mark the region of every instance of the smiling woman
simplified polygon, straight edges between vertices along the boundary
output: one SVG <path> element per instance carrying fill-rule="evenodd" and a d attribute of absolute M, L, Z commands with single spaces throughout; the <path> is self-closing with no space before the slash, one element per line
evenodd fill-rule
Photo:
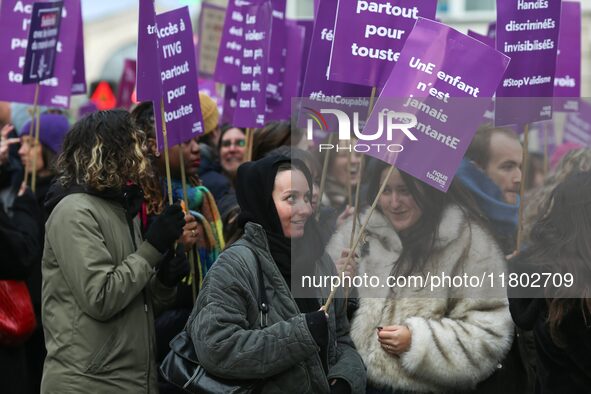
<path fill-rule="evenodd" d="M 348 335 L 348 324 L 342 298 L 328 314 L 320 309 L 322 293 L 315 294 L 310 298 L 293 298 L 292 272 L 314 272 L 334 274 L 334 264 L 324 252 L 316 223 L 311 217 L 310 197 L 312 185 L 312 176 L 303 162 L 283 156 L 272 155 L 256 161 L 239 166 L 236 182 L 236 192 L 241 211 L 238 221 L 243 228 L 243 236 L 223 252 L 207 275 L 187 326 L 199 360 L 208 373 L 227 379 L 259 379 L 263 385 L 261 393 L 287 392 L 310 393 L 363 393 L 365 389 L 365 368 Z M 268 297 L 267 311 L 253 307 L 253 300 L 257 299 L 260 290 Z"/>
<path fill-rule="evenodd" d="M 231 180 L 235 178 L 238 167 L 244 162 L 246 146 L 245 133 L 245 129 L 234 127 L 230 125 L 226 125 L 221 128 L 220 140 L 218 144 L 220 163 L 224 172 Z"/>
<path fill-rule="evenodd" d="M 472 292 L 467 289 L 447 287 L 434 290 L 412 283 L 411 277 L 458 273 L 502 272 L 505 263 L 503 256 L 479 218 L 473 204 L 457 184 L 453 182 L 447 194 L 418 181 L 396 168 L 387 180 L 389 165 L 377 159 L 368 165 L 368 173 L 373 175 L 368 185 L 367 202 L 373 202 L 383 181 L 387 181 L 384 193 L 379 197 L 376 211 L 368 218 L 368 210 L 361 215 L 360 222 L 367 223 L 363 246 L 357 251 L 353 266 L 347 261 L 352 223 L 352 219 L 340 228 L 330 241 L 327 251 L 339 267 L 345 267 L 353 278 L 363 277 L 378 278 L 382 285 L 357 288 L 360 295 L 359 306 L 352 318 L 351 336 L 367 367 L 368 379 L 367 393 L 432 392 L 453 392 L 471 389 L 490 375 L 508 351 L 511 344 L 513 331 L 504 291 Z M 407 287 L 384 287 L 392 277 L 398 283 L 408 283 Z"/>

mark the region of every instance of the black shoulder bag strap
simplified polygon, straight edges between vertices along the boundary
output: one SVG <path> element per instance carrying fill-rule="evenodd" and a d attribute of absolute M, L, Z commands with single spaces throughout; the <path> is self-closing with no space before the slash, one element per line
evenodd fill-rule
<path fill-rule="evenodd" d="M 266 294 L 264 278 L 261 264 L 257 254 L 250 246 L 241 243 L 232 246 L 243 246 L 249 249 L 252 253 L 256 261 L 257 265 L 259 288 L 259 305 L 258 303 L 260 314 L 261 328 L 267 327 L 268 320 L 267 316 L 269 311 L 270 306 L 269 306 Z"/>

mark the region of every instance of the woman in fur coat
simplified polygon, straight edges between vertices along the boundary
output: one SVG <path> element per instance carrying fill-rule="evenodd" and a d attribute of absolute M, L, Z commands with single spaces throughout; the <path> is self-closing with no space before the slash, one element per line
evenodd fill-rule
<path fill-rule="evenodd" d="M 363 242 L 357 250 L 353 266 L 348 265 L 345 270 L 350 274 L 380 277 L 380 285 L 375 288 L 359 288 L 359 307 L 352 320 L 351 336 L 367 367 L 368 379 L 367 393 L 450 392 L 470 390 L 493 373 L 510 348 L 513 328 L 504 289 L 496 282 L 495 288 L 485 285 L 478 289 L 448 286 L 432 289 L 428 278 L 436 275 L 489 277 L 504 271 L 505 260 L 492 237 L 480 222 L 477 211 L 472 209 L 468 199 L 453 183 L 447 195 L 421 183 L 395 168 L 392 173 L 367 226 Z M 350 221 L 334 235 L 328 246 L 328 252 L 340 269 L 346 265 L 352 225 Z M 375 162 L 375 179 L 369 182 L 368 201 L 373 201 L 389 168 L 384 162 Z M 408 283 L 406 287 L 382 286 L 388 277 L 421 277 L 427 281 L 426 285 Z M 361 215 L 361 223 L 365 222 L 367 212 Z"/>

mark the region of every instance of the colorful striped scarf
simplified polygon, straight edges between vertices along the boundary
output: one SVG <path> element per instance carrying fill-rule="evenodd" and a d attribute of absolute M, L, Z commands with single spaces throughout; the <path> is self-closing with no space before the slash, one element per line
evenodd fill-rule
<path fill-rule="evenodd" d="M 215 201 L 212 194 L 206 187 L 197 185 L 195 179 L 190 179 L 190 183 L 187 187 L 188 207 L 191 214 L 195 217 L 203 232 L 203 236 L 196 245 L 196 264 L 195 269 L 199 279 L 199 288 L 201 288 L 203 279 L 225 246 L 223 235 L 222 221 Z M 173 180 L 172 183 L 174 201 L 183 200 L 183 192 L 181 180 Z M 190 277 L 187 284 L 191 284 Z"/>

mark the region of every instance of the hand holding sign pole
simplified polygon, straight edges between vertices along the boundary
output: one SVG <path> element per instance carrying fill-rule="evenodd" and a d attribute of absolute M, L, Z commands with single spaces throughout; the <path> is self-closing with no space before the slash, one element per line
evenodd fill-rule
<path fill-rule="evenodd" d="M 39 126 L 39 115 L 38 102 L 40 82 L 49 79 L 53 77 L 57 46 L 59 35 L 63 4 L 62 0 L 57 2 L 45 3 L 37 2 L 33 4 L 33 8 L 27 44 L 23 74 L 23 84 L 35 84 L 35 91 L 33 107 L 33 114 L 32 125 L 34 125 L 35 134 L 32 149 L 38 146 L 40 129 Z M 31 187 L 34 193 L 36 189 L 36 159 L 37 155 L 33 155 L 31 174 Z M 25 184 L 27 181 L 27 172 L 25 172 Z"/>
<path fill-rule="evenodd" d="M 204 127 L 199 100 L 198 72 L 195 57 L 193 41 L 193 35 L 188 7 L 183 7 L 155 16 L 158 39 L 158 53 L 161 70 L 159 77 L 161 81 L 160 110 L 157 117 L 161 119 L 165 156 L 168 156 L 168 146 L 174 146 L 191 140 L 204 133 Z M 183 200 L 188 208 L 187 182 L 185 174 L 185 167 L 183 149 L 178 149 L 183 196 Z M 197 292 L 195 276 L 195 261 L 192 249 L 189 253 L 189 260 L 191 269 L 190 282 L 195 300 Z M 171 178 L 169 164 L 167 178 Z M 168 194 L 173 195 L 170 188 Z"/>

